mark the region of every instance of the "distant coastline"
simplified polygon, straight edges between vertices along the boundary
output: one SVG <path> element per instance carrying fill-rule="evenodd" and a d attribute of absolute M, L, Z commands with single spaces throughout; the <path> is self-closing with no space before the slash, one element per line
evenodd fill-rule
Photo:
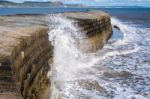
<path fill-rule="evenodd" d="M 0 8 L 37 8 L 41 7 L 48 8 L 54 8 L 59 7 L 60 8 L 61 7 L 66 8 L 70 7 L 68 8 L 73 7 L 77 8 L 88 7 L 86 5 L 80 4 L 65 4 L 59 1 L 49 2 L 51 1 L 46 2 L 42 2 L 28 1 L 22 3 L 18 3 L 4 0 L 0 1 Z"/>
<path fill-rule="evenodd" d="M 62 2 L 58 1 L 50 2 L 51 1 L 43 2 L 31 1 L 27 1 L 20 3 L 13 2 L 5 0 L 1 0 L 0 3 L 0 8 L 148 8 L 150 7 L 140 6 L 89 6 L 81 4 L 65 4 Z"/>

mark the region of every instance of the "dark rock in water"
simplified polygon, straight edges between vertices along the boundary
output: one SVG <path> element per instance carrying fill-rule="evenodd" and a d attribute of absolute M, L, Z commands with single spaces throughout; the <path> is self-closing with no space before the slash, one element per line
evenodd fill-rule
<path fill-rule="evenodd" d="M 122 72 L 105 72 L 102 74 L 106 77 L 111 78 L 121 77 L 122 78 L 127 78 L 132 76 L 134 75 L 129 72 L 125 71 L 120 71 Z"/>
<path fill-rule="evenodd" d="M 92 90 L 96 90 L 102 93 L 106 92 L 106 89 L 100 85 L 97 81 L 87 80 L 79 80 L 81 81 L 77 81 L 80 86 L 85 89 Z"/>
<path fill-rule="evenodd" d="M 117 26 L 115 25 L 114 25 L 113 27 L 119 30 L 121 29 Z"/>

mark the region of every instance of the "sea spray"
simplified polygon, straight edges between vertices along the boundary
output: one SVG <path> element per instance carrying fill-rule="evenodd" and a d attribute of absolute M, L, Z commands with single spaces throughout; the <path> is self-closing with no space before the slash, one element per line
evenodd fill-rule
<path fill-rule="evenodd" d="M 108 57 L 119 55 L 124 55 L 129 54 L 135 52 L 137 52 L 139 49 L 139 45 L 138 47 L 137 43 L 133 43 L 131 42 L 136 42 L 138 39 L 136 32 L 137 32 L 137 29 L 133 27 L 129 26 L 126 26 L 128 25 L 122 23 L 121 21 L 116 18 L 111 18 L 112 27 L 113 26 L 114 26 L 120 29 L 120 32 L 124 33 L 123 34 L 123 39 L 115 39 L 111 38 L 109 42 L 111 44 L 107 44 L 105 45 L 103 50 L 99 50 L 102 52 L 104 52 L 99 59 L 100 60 L 106 59 Z M 117 49 L 121 48 L 120 49 L 120 50 Z M 125 48 L 123 47 L 126 46 Z M 115 36 L 115 33 L 114 34 Z"/>
<path fill-rule="evenodd" d="M 87 45 L 83 47 L 83 38 L 85 43 L 86 42 L 85 38 L 86 38 L 85 34 L 83 32 L 81 33 L 78 26 L 76 25 L 75 24 L 73 20 L 68 19 L 64 17 L 60 14 L 61 15 L 50 15 L 49 18 L 50 26 L 49 39 L 54 47 L 54 51 L 53 64 L 49 73 L 49 75 L 51 83 L 51 98 L 49 99 L 58 99 L 63 97 L 67 97 L 68 96 L 63 96 L 65 92 L 66 93 L 67 93 L 70 86 L 66 83 L 74 79 L 75 79 L 74 75 L 78 70 L 87 66 L 87 63 L 85 66 L 85 63 L 81 61 L 85 61 L 86 55 L 87 54 L 83 53 L 83 49 L 85 49 L 89 46 Z M 80 47 L 79 49 L 79 47 L 82 43 L 82 48 Z"/>
<path fill-rule="evenodd" d="M 108 92 L 110 92 L 114 93 L 110 99 L 129 99 L 133 98 L 140 99 L 149 99 L 150 97 L 150 86 L 149 88 L 150 83 L 146 81 L 150 80 L 150 69 L 149 65 L 150 65 L 147 61 L 143 63 L 143 60 L 149 60 L 149 52 L 148 50 L 150 47 L 148 43 L 150 40 L 146 37 L 150 37 L 150 33 L 149 35 L 150 29 L 148 28 L 138 28 L 134 25 L 126 23 L 123 22 L 116 18 L 112 18 L 111 21 L 113 26 L 117 26 L 123 34 L 123 39 L 111 38 L 109 41 L 99 53 L 98 55 L 101 55 L 100 59 L 99 57 L 99 62 L 97 68 L 107 68 L 102 70 L 98 69 L 99 74 L 103 74 L 100 76 L 106 79 L 99 79 L 102 84 L 102 81 L 104 85 Z M 108 96 L 106 99 L 109 99 Z"/>
<path fill-rule="evenodd" d="M 150 86 L 149 88 L 150 83 L 149 62 L 145 60 L 149 60 L 149 45 L 150 40 L 146 37 L 150 36 L 149 32 L 150 30 L 149 28 L 145 29 L 140 29 L 132 26 L 128 24 L 125 24 L 116 18 L 112 18 L 112 25 L 118 26 L 123 34 L 123 39 L 117 39 L 111 38 L 108 43 L 104 47 L 103 49 L 98 52 L 94 53 L 84 53 L 78 46 L 82 41 L 78 38 L 86 38 L 85 33 L 77 32 L 80 28 L 75 25 L 73 20 L 70 20 L 59 15 L 58 16 L 54 15 L 50 15 L 50 26 L 49 39 L 54 47 L 54 57 L 52 66 L 48 76 L 49 76 L 51 83 L 51 95 L 50 99 L 129 99 L 133 98 L 140 99 L 150 99 L 149 91 L 150 93 Z"/>

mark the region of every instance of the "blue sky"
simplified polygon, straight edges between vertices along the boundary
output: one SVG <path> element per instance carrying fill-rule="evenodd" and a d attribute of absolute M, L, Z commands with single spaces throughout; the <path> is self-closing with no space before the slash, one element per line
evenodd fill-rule
<path fill-rule="evenodd" d="M 71 3 L 79 3 L 87 5 L 98 6 L 145 6 L 150 7 L 150 0 L 8 0 L 11 1 L 19 2 L 30 1 L 60 1 L 64 3 L 70 4 Z"/>

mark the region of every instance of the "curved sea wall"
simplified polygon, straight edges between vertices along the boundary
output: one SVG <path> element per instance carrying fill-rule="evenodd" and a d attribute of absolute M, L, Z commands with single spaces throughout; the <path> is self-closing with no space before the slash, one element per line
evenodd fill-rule
<path fill-rule="evenodd" d="M 48 25 L 48 16 L 42 15 L 19 15 L 17 16 L 6 16 L 0 17 L 0 23 L 1 21 L 0 28 L 0 99 L 7 99 L 11 97 L 11 99 L 48 99 L 49 95 L 50 82 L 47 76 L 47 74 L 50 69 L 50 64 L 52 64 L 53 56 L 53 47 L 50 42 L 48 38 L 48 32 L 50 31 Z M 83 13 L 80 12 L 76 13 L 63 13 L 62 15 L 70 19 L 73 19 L 80 28 L 81 28 L 80 31 L 84 31 L 87 35 L 87 39 L 90 41 L 91 45 L 90 51 L 95 51 L 103 47 L 103 46 L 111 36 L 112 34 L 112 29 L 110 21 L 110 17 L 108 14 L 101 12 L 91 12 Z"/>
<path fill-rule="evenodd" d="M 112 33 L 112 29 L 110 17 L 107 13 L 95 11 L 90 11 L 92 12 L 84 13 L 64 13 L 64 15 L 70 19 L 72 19 L 76 21 L 78 26 L 82 29 L 79 30 L 84 33 L 85 33 L 88 38 L 87 38 L 90 42 L 91 46 L 90 47 L 90 51 L 94 52 L 98 50 L 103 47 L 103 46 L 108 40 L 111 37 Z"/>

